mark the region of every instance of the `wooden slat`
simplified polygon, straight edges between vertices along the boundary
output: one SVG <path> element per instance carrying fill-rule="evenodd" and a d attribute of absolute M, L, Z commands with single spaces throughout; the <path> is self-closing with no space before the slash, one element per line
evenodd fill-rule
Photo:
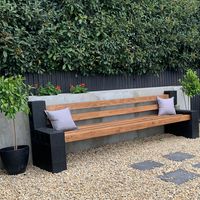
<path fill-rule="evenodd" d="M 139 122 L 146 120 L 153 120 L 158 118 L 158 115 L 147 115 L 149 116 L 137 117 L 138 118 L 125 119 L 115 120 L 107 122 L 103 122 L 94 124 L 84 125 L 80 126 L 78 131 L 82 131 L 81 132 L 85 130 L 88 131 L 86 130 L 93 129 L 91 130 L 96 129 L 107 127 L 109 127 L 122 124 L 128 124 L 132 123 Z"/>
<path fill-rule="evenodd" d="M 156 104 L 152 104 L 154 105 L 138 106 L 139 107 L 124 108 L 112 110 L 106 110 L 102 111 L 90 112 L 75 114 L 72 115 L 74 121 L 86 120 L 87 119 L 92 119 L 106 117 L 118 115 L 122 115 L 134 113 L 149 111 L 157 110 L 158 109 L 158 105 Z"/>
<path fill-rule="evenodd" d="M 173 115 L 159 116 L 157 118 L 153 119 L 147 118 L 144 120 L 138 122 L 134 122 L 134 120 L 128 124 L 126 124 L 128 123 L 111 126 L 107 126 L 99 128 L 80 130 L 65 132 L 65 141 L 68 142 L 76 141 L 99 137 L 127 132 L 132 131 L 144 129 L 146 128 L 159 126 L 167 124 L 173 123 L 190 120 L 190 115 L 186 115 L 178 114 L 177 115 Z"/>
<path fill-rule="evenodd" d="M 142 122 L 147 121 L 151 121 L 161 119 L 167 118 L 172 115 L 159 116 L 157 115 L 149 115 L 147 116 L 140 117 L 128 119 L 115 120 L 113 121 L 99 123 L 86 125 L 80 126 L 78 130 L 70 131 L 67 132 L 70 133 L 75 133 L 79 132 L 83 133 L 86 132 L 86 133 L 90 130 L 103 129 L 101 128 L 109 127 L 120 126 L 128 124 L 127 125 L 134 123 Z"/>
<path fill-rule="evenodd" d="M 47 106 L 47 110 L 51 111 L 56 110 L 63 109 L 67 107 L 71 109 L 72 110 L 82 109 L 89 108 L 94 108 L 106 106 L 112 106 L 124 104 L 141 103 L 145 102 L 149 102 L 156 101 L 157 97 L 158 96 L 146 96 L 142 97 L 128 98 L 121 99 L 103 100 L 87 102 L 75 103 L 66 104 L 52 105 Z M 159 97 L 163 98 L 167 98 L 170 97 L 166 94 L 162 95 L 158 95 Z"/>

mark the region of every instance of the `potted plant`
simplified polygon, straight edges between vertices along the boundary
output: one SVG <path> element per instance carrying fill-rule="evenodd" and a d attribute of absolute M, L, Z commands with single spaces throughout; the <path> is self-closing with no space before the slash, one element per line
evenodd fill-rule
<path fill-rule="evenodd" d="M 198 76 L 195 70 L 194 72 L 192 69 L 188 69 L 183 77 L 183 79 L 179 81 L 182 87 L 182 89 L 185 94 L 188 98 L 188 108 L 187 108 L 186 103 L 185 97 L 184 95 L 184 100 L 186 109 L 188 109 L 189 109 L 189 103 L 191 98 L 199 94 L 200 94 L 200 81 Z"/>
<path fill-rule="evenodd" d="M 29 111 L 28 102 L 29 91 L 30 87 L 26 85 L 25 86 L 24 80 L 22 76 L 19 75 L 17 76 L 6 77 L 2 76 L 0 78 L 0 112 L 4 113 L 5 117 L 12 123 L 13 142 L 13 146 L 8 147 L 1 149 L 0 150 L 0 155 L 5 169 L 7 170 L 8 174 L 17 174 L 22 173 L 26 170 L 27 162 L 28 164 L 29 150 L 29 146 L 27 145 L 17 145 L 16 126 L 15 117 L 16 119 L 16 114 L 19 112 L 23 112 L 27 114 L 28 114 Z"/>

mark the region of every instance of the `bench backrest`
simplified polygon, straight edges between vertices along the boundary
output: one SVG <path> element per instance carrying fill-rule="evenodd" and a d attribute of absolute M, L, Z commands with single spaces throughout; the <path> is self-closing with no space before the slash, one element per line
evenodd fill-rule
<path fill-rule="evenodd" d="M 116 116 L 117 115 L 125 115 L 129 114 L 140 113 L 150 111 L 154 111 L 158 110 L 157 100 L 157 96 L 142 96 L 144 97 L 127 98 L 121 99 L 103 100 L 87 102 L 75 103 L 52 105 L 47 106 L 47 110 L 52 111 L 61 109 L 68 108 L 73 111 L 82 110 L 84 111 L 82 112 L 72 114 L 74 121 L 80 121 L 84 120 L 100 118 Z M 162 94 L 164 95 L 159 95 L 159 97 L 164 98 L 169 98 L 169 94 Z M 94 109 L 95 107 L 98 111 L 88 111 L 88 109 Z M 119 106 L 124 106 L 122 105 L 127 105 L 127 107 L 121 107 Z M 105 109 L 108 108 L 110 109 Z"/>

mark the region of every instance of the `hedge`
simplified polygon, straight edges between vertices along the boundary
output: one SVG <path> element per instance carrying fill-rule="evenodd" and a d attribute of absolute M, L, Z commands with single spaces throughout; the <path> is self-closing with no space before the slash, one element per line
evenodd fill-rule
<path fill-rule="evenodd" d="M 0 73 L 5 74 L 18 74 L 30 72 L 40 73 L 58 71 L 74 71 L 85 75 L 92 74 L 122 74 L 120 73 L 134 74 L 157 73 L 165 69 L 182 70 L 189 68 L 198 68 L 200 61 L 200 0 L 178 0 L 174 1 L 168 0 L 76 0 L 2 0 L 0 3 Z"/>

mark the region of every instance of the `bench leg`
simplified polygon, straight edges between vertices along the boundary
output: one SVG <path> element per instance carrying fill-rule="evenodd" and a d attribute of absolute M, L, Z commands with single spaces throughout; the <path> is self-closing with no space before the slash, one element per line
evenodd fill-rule
<path fill-rule="evenodd" d="M 33 165 L 34 165 L 47 171 L 55 173 L 60 172 L 67 169 L 66 162 L 65 142 L 64 140 L 63 133 L 49 134 L 44 134 L 43 132 L 39 131 L 36 130 L 35 133 L 32 133 L 32 145 Z"/>
<path fill-rule="evenodd" d="M 33 161 L 33 165 L 54 173 L 63 171 L 67 168 L 66 165 L 66 156 L 65 147 L 64 132 L 62 131 L 57 131 L 46 127 L 46 116 L 44 112 L 46 108 L 46 106 L 45 101 L 31 101 L 33 102 L 29 102 L 30 112 L 29 116 L 31 135 L 32 153 Z"/>
<path fill-rule="evenodd" d="M 198 138 L 199 136 L 199 129 L 198 112 L 196 111 L 189 111 L 177 110 L 177 114 L 190 114 L 191 118 L 191 120 L 189 121 L 180 122 L 172 124 L 165 125 L 165 133 L 171 133 L 178 136 L 183 136 L 187 138 Z"/>

